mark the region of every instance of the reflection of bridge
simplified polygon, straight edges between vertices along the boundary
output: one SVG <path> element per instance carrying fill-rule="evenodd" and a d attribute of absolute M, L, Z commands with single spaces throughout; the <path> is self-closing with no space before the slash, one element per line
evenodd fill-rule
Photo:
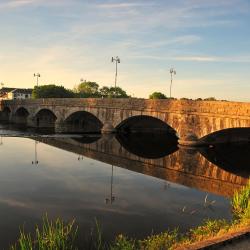
<path fill-rule="evenodd" d="M 116 140 L 115 136 L 107 135 L 94 142 L 88 139 L 87 141 L 70 138 L 39 138 L 38 140 L 50 145 L 81 155 L 109 164 L 114 165 L 144 174 L 152 176 L 191 187 L 225 196 L 232 196 L 234 191 L 247 183 L 248 179 L 248 172 L 242 176 L 231 173 L 218 167 L 210 162 L 197 151 L 195 150 L 191 150 L 181 149 L 167 156 L 156 159 L 146 159 L 132 153 L 127 150 Z"/>
<path fill-rule="evenodd" d="M 200 137 L 199 143 L 213 143 L 225 141 L 240 140 L 250 140 L 250 103 L 244 103 L 213 101 L 207 102 L 203 101 L 167 100 L 122 99 L 40 99 L 36 100 L 25 100 L 3 101 L 2 106 L 1 119 L 17 123 L 26 124 L 32 127 L 55 127 L 56 132 L 101 132 L 112 132 L 116 130 L 130 131 L 173 131 L 177 132 L 181 143 L 186 144 L 194 142 Z M 216 133 L 222 130 L 221 137 Z M 244 130 L 238 128 L 249 128 Z"/>

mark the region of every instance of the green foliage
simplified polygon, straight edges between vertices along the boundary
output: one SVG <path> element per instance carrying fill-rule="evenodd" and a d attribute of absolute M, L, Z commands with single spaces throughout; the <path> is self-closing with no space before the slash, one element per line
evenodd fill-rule
<path fill-rule="evenodd" d="M 32 93 L 32 97 L 35 99 L 40 98 L 71 98 L 75 97 L 75 94 L 70 90 L 65 89 L 63 86 L 49 85 L 43 85 L 41 86 L 35 87 Z"/>
<path fill-rule="evenodd" d="M 149 97 L 149 99 L 167 99 L 167 98 L 163 93 L 159 92 L 153 92 Z"/>
<path fill-rule="evenodd" d="M 191 238 L 194 240 L 200 240 L 204 238 L 204 237 L 217 235 L 220 230 L 228 230 L 230 226 L 226 220 L 206 220 L 203 225 L 200 226 L 196 228 L 190 230 Z"/>
<path fill-rule="evenodd" d="M 76 236 L 78 230 L 73 221 L 65 225 L 63 221 L 59 219 L 53 222 L 49 220 L 46 215 L 43 219 L 43 223 L 41 229 L 37 225 L 34 239 L 32 239 L 30 234 L 25 234 L 24 230 L 20 232 L 20 236 L 17 244 L 11 247 L 10 249 L 13 250 L 19 249 L 24 250 L 30 250 L 34 249 L 45 250 L 70 250 L 77 249 L 74 247 L 74 243 Z"/>
<path fill-rule="evenodd" d="M 97 83 L 93 82 L 81 82 L 74 90 L 78 97 L 87 98 L 96 98 L 100 97 L 109 98 L 127 98 L 129 97 L 126 92 L 122 88 L 118 87 L 109 87 L 105 86 L 99 89 L 99 85 Z"/>
<path fill-rule="evenodd" d="M 75 89 L 75 91 L 79 96 L 80 97 L 86 98 L 91 97 L 99 97 L 99 91 L 98 93 L 99 86 L 96 82 L 92 82 L 88 81 L 89 82 L 81 82 Z"/>
<path fill-rule="evenodd" d="M 118 236 L 117 236 L 114 243 L 110 248 L 110 250 L 134 250 L 139 249 L 136 246 L 135 240 L 128 239 L 126 236 L 120 235 Z"/>
<path fill-rule="evenodd" d="M 209 98 L 205 98 L 204 101 L 216 101 L 216 98 L 214 97 L 207 97 Z"/>
<path fill-rule="evenodd" d="M 178 240 L 178 232 L 179 231 L 175 230 L 171 232 L 169 231 L 165 232 L 155 235 L 150 236 L 147 238 L 141 241 L 139 241 L 140 247 L 140 249 L 147 250 L 161 250 L 170 249 Z"/>
<path fill-rule="evenodd" d="M 127 98 L 129 97 L 126 92 L 122 88 L 118 87 L 110 87 L 110 88 L 105 86 L 100 89 L 100 96 L 104 97 L 113 98 Z"/>
<path fill-rule="evenodd" d="M 236 219 L 250 219 L 250 182 L 249 180 L 248 184 L 239 191 L 235 192 L 231 202 L 233 213 Z"/>

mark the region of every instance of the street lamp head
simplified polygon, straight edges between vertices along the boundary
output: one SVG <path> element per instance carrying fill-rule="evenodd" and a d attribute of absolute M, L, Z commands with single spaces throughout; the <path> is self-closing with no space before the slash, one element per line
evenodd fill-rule
<path fill-rule="evenodd" d="M 114 58 L 112 56 L 111 60 L 112 64 L 114 62 Z"/>
<path fill-rule="evenodd" d="M 176 70 L 175 72 L 174 68 L 171 68 L 170 70 L 170 74 L 172 74 L 176 75 Z"/>

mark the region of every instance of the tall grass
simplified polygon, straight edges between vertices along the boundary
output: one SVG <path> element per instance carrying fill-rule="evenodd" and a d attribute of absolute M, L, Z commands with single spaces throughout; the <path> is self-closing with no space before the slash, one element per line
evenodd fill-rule
<path fill-rule="evenodd" d="M 43 222 L 41 227 L 36 226 L 35 235 L 33 238 L 30 234 L 26 234 L 23 228 L 20 232 L 20 236 L 17 244 L 11 246 L 10 250 L 37 250 L 35 249 L 44 250 L 73 250 L 77 249 L 74 246 L 75 241 L 78 229 L 75 225 L 74 219 L 71 223 L 66 224 L 59 218 L 54 221 L 49 220 L 47 215 L 43 217 Z"/>
<path fill-rule="evenodd" d="M 248 184 L 239 191 L 235 192 L 235 193 L 231 201 L 232 209 L 233 210 L 233 214 L 235 217 L 235 219 L 250 219 L 250 182 L 249 180 Z"/>

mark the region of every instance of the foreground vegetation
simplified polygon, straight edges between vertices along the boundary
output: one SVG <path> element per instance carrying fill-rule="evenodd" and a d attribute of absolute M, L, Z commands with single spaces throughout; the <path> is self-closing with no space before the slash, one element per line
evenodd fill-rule
<path fill-rule="evenodd" d="M 175 249 L 181 246 L 184 246 L 235 231 L 250 226 L 250 180 L 248 185 L 241 190 L 235 193 L 231 201 L 233 217 L 232 221 L 229 222 L 225 220 L 208 220 L 204 222 L 204 224 L 191 230 L 185 234 L 180 234 L 178 230 L 168 231 L 158 234 L 149 236 L 145 239 L 142 240 L 130 239 L 123 235 L 117 236 L 113 243 L 108 244 L 104 242 L 100 228 L 96 221 L 96 231 L 85 245 L 84 249 L 113 250 L 156 250 Z M 21 230 L 18 242 L 9 249 L 14 250 L 18 249 L 25 250 L 37 249 L 42 250 L 74 250 L 78 249 L 76 241 L 78 229 L 74 221 L 66 224 L 59 219 L 53 222 L 49 220 L 47 216 L 44 217 L 42 228 L 36 227 L 35 235 L 32 238 L 31 234 L 27 234 L 22 230 Z"/>

